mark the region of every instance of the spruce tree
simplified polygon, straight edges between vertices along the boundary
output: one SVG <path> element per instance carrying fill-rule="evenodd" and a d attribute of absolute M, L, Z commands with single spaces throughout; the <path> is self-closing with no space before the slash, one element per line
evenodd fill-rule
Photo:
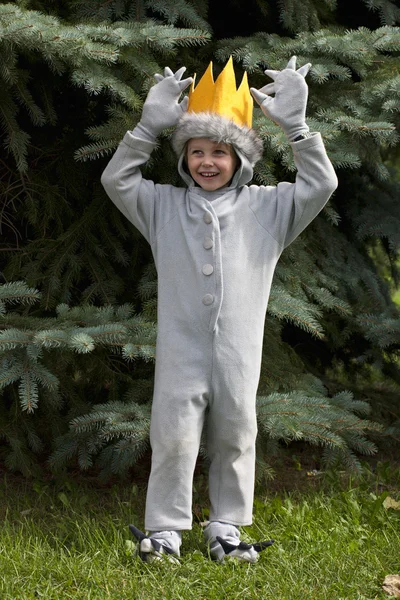
<path fill-rule="evenodd" d="M 52 465 L 60 464 L 60 455 L 86 469 L 90 464 L 85 436 L 65 437 L 72 419 L 89 413 L 93 406 L 105 402 L 122 412 L 115 433 L 90 435 L 92 454 L 113 439 L 116 455 L 123 439 L 128 440 L 129 452 L 107 464 L 108 472 L 117 461 L 119 473 L 135 462 L 148 445 L 148 415 L 151 397 L 155 336 L 151 320 L 154 282 L 148 249 L 140 236 L 108 202 L 99 182 L 104 162 L 84 161 L 87 150 L 82 148 L 94 126 L 102 128 L 100 155 L 110 156 L 123 133 L 140 119 L 141 106 L 156 72 L 162 70 L 165 63 L 178 61 L 185 49 L 203 46 L 210 37 L 207 23 L 189 2 L 169 3 L 176 17 L 185 23 L 177 28 L 172 20 L 155 18 L 159 7 L 140 3 L 118 7 L 110 4 L 106 15 L 99 4 L 64 3 L 59 15 L 49 14 L 45 3 L 0 4 L 1 83 L 0 92 L 0 112 L 5 154 L 0 167 L 2 285 L 0 361 L 1 416 L 0 437 L 5 441 L 2 448 L 7 467 L 29 474 L 54 451 Z M 129 422 L 131 430 L 122 434 L 122 420 Z M 147 306 L 147 322 L 137 313 Z"/>
<path fill-rule="evenodd" d="M 152 383 L 156 310 L 156 274 L 146 242 L 108 202 L 99 184 L 100 173 L 125 131 L 135 125 L 153 74 L 167 64 L 201 74 L 211 58 L 220 69 L 232 53 L 238 76 L 246 68 L 253 88 L 267 84 L 264 68 L 284 68 L 290 55 L 297 54 L 299 64 L 314 64 L 307 78 L 310 90 L 307 117 L 310 129 L 321 132 L 340 181 L 339 189 L 321 215 L 283 254 L 277 268 L 266 321 L 263 364 L 258 401 L 259 427 L 258 456 L 260 477 L 270 472 L 271 456 L 284 443 L 301 440 L 323 447 L 323 459 L 329 467 L 341 462 L 354 469 L 359 466 L 358 454 L 375 452 L 377 443 L 400 438 L 396 399 L 398 387 L 399 315 L 391 296 L 398 279 L 399 183 L 394 167 L 399 139 L 399 7 L 388 0 L 357 2 L 361 22 L 349 23 L 341 2 L 310 1 L 233 3 L 227 14 L 225 6 L 197 1 L 102 3 L 65 2 L 61 14 L 49 14 L 44 4 L 0 4 L 1 78 L 0 107 L 7 154 L 0 167 L 4 269 L 2 333 L 0 339 L 3 399 L 0 426 L 8 467 L 30 473 L 36 461 L 50 455 L 54 470 L 76 462 L 84 470 L 97 463 L 105 476 L 125 473 L 149 447 L 147 440 Z M 265 143 L 265 156 L 256 167 L 254 183 L 271 184 L 295 177 L 291 150 L 280 129 L 255 109 L 254 123 Z M 167 131 L 160 136 L 159 145 L 145 169 L 146 178 L 180 185 Z M 372 386 L 384 388 L 384 394 L 370 395 Z M 367 418 L 372 405 L 373 421 Z"/>

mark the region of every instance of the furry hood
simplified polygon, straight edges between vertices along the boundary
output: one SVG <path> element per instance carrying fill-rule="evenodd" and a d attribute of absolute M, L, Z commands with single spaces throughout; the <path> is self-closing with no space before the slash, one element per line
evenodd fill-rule
<path fill-rule="evenodd" d="M 186 112 L 181 117 L 172 136 L 172 146 L 176 154 L 180 157 L 188 140 L 194 138 L 208 138 L 218 143 L 222 142 L 232 145 L 235 151 L 247 159 L 252 167 L 261 158 L 263 151 L 263 145 L 261 140 L 253 129 L 243 126 L 241 127 L 231 120 L 214 113 L 205 112 L 197 113 L 190 113 Z"/>

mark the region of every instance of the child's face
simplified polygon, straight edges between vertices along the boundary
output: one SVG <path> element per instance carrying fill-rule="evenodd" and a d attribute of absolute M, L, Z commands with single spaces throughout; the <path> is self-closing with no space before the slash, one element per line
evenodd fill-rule
<path fill-rule="evenodd" d="M 238 158 L 230 144 L 213 142 L 207 138 L 194 138 L 189 140 L 187 148 L 187 163 L 190 174 L 194 181 L 203 189 L 209 191 L 214 191 L 227 185 L 234 175 L 238 162 Z"/>

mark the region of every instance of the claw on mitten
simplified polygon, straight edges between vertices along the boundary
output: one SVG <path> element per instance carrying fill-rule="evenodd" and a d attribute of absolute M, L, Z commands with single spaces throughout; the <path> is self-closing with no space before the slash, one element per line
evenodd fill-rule
<path fill-rule="evenodd" d="M 307 63 L 296 70 L 296 62 L 297 58 L 294 54 L 290 59 L 285 69 L 293 70 L 300 74 L 301 76 L 305 77 L 311 67 L 311 63 Z M 277 76 L 282 72 L 280 71 L 267 69 L 263 72 L 267 75 L 272 79 L 275 80 Z"/>

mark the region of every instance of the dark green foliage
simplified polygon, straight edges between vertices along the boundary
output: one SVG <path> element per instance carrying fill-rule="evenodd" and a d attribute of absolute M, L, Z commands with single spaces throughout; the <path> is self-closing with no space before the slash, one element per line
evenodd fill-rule
<path fill-rule="evenodd" d="M 354 401 L 352 394 L 348 392 L 342 392 L 330 398 L 326 397 L 326 391 L 318 385 L 318 381 L 310 381 L 307 390 L 300 389 L 287 394 L 273 393 L 266 397 L 258 397 L 258 409 L 260 432 L 259 446 L 263 447 L 262 442 L 264 437 L 270 452 L 274 441 L 281 440 L 291 441 L 304 440 L 314 445 L 325 447 L 322 460 L 325 467 L 335 467 L 344 463 L 348 469 L 357 470 L 361 467 L 357 453 L 369 455 L 376 453 L 376 445 L 365 437 L 370 431 L 379 432 L 382 428 L 376 423 L 369 421 L 364 418 L 370 411 L 368 404 L 360 401 Z M 270 459 L 266 453 L 266 460 Z"/>
<path fill-rule="evenodd" d="M 104 477 L 125 474 L 147 451 L 152 384 L 157 300 L 156 274 L 147 243 L 110 203 L 99 183 L 102 170 L 122 136 L 138 122 L 144 99 L 156 73 L 168 65 L 201 74 L 212 57 L 217 71 L 232 53 L 238 74 L 246 68 L 254 88 L 267 84 L 264 68 L 281 69 L 295 53 L 299 64 L 313 62 L 308 78 L 310 90 L 307 120 L 312 130 L 321 131 L 341 184 L 328 206 L 303 235 L 284 252 L 277 267 L 266 322 L 258 407 L 260 436 L 258 444 L 259 478 L 270 474 L 270 458 L 282 442 L 301 440 L 323 447 L 324 464 L 358 468 L 358 453 L 372 454 L 379 443 L 400 439 L 398 394 L 400 329 L 398 309 L 390 297 L 399 278 L 397 265 L 400 239 L 398 162 L 400 87 L 398 50 L 400 37 L 398 5 L 388 0 L 358 0 L 360 22 L 347 22 L 343 3 L 330 0 L 255 1 L 249 6 L 234 2 L 225 17 L 223 39 L 212 39 L 212 31 L 222 27 L 214 20 L 222 7 L 197 0 L 83 2 L 77 0 L 60 5 L 37 2 L 0 3 L 0 125 L 5 153 L 0 163 L 2 285 L 0 289 L 0 434 L 7 467 L 29 474 L 46 458 L 54 470 L 77 464 L 82 469 L 99 468 Z M 265 157 L 256 167 L 254 183 L 265 186 L 295 177 L 291 150 L 281 130 L 255 109 L 254 124 L 264 139 Z M 143 175 L 159 182 L 181 185 L 166 130 Z M 389 386 L 391 402 L 380 402 L 376 393 L 357 401 L 357 386 Z M 371 420 L 366 419 L 368 400 L 372 407 Z M 247 36 L 232 36 L 230 32 L 245 31 Z M 384 430 L 373 419 L 390 424 Z"/>
<path fill-rule="evenodd" d="M 135 255 L 139 263 L 138 235 L 106 201 L 99 182 L 102 166 L 95 164 L 79 165 L 76 160 L 110 155 L 125 131 L 139 119 L 143 98 L 153 81 L 153 73 L 161 70 L 165 62 L 175 61 L 179 49 L 206 43 L 209 32 L 175 27 L 148 20 L 69 24 L 58 18 L 8 4 L 0 4 L 1 84 L 0 113 L 8 159 L 0 165 L 0 192 L 4 202 L 2 223 L 5 234 L 0 249 L 9 252 L 16 249 L 5 270 L 6 278 L 13 279 L 21 277 L 42 288 L 43 307 L 54 307 L 57 302 L 89 302 L 112 303 L 122 294 L 126 277 L 135 281 Z M 93 127 L 105 113 L 113 120 L 110 126 Z M 82 147 L 87 140 L 85 132 L 96 141 L 90 147 Z"/>
<path fill-rule="evenodd" d="M 66 304 L 58 305 L 56 317 L 37 317 L 18 308 L 6 314 L 6 305 L 18 303 L 29 305 L 40 297 L 39 293 L 20 282 L 0 286 L 0 295 L 3 303 L 2 330 L 0 334 L 0 389 L 3 393 L 3 402 L 0 415 L 0 435 L 8 442 L 10 449 L 6 455 L 6 464 L 27 474 L 32 470 L 32 453 L 50 452 L 54 442 L 52 436 L 59 439 L 52 461 L 54 468 L 60 463 L 61 457 L 66 461 L 76 454 L 81 468 L 91 467 L 91 455 L 103 447 L 106 442 L 116 441 L 102 453 L 110 458 L 110 463 L 103 460 L 105 471 L 124 472 L 147 448 L 149 412 L 152 386 L 152 370 L 146 369 L 146 363 L 154 362 L 156 329 L 154 324 L 135 314 L 131 305 L 97 307 L 89 305 L 70 309 Z M 60 435 L 66 432 L 63 422 L 72 420 L 72 435 Z M 114 454 L 121 454 L 128 444 L 130 451 L 115 459 Z M 96 406 L 101 399 L 109 404 Z M 148 376 L 144 381 L 139 375 Z M 78 434 L 85 434 L 83 441 Z M 118 412 L 119 419 L 113 419 Z"/>

